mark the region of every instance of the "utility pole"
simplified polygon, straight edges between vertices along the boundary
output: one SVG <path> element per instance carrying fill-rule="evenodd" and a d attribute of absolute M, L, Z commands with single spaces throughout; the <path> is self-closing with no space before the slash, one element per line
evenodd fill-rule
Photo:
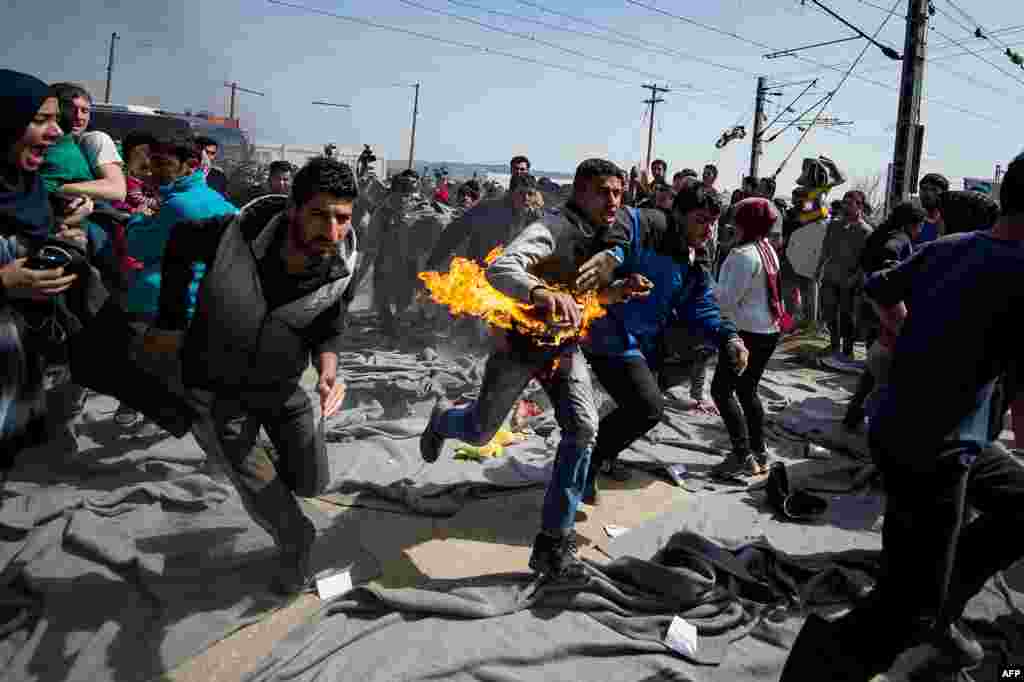
<path fill-rule="evenodd" d="M 655 115 L 655 105 L 662 102 L 666 100 L 657 96 L 659 92 L 667 93 L 671 91 L 667 88 L 663 88 L 655 85 L 645 85 L 641 87 L 651 90 L 651 98 L 643 101 L 650 106 L 649 129 L 646 168 L 650 169 L 652 158 L 652 151 L 653 135 Z"/>
<path fill-rule="evenodd" d="M 237 91 L 239 91 L 260 96 L 265 96 L 265 93 L 252 90 L 241 87 L 237 82 L 225 82 L 224 86 L 231 89 L 229 112 L 229 120 L 237 122 L 236 115 L 236 105 Z"/>
<path fill-rule="evenodd" d="M 762 122 L 764 118 L 764 103 L 767 95 L 766 78 L 762 76 L 758 78 L 757 84 L 753 130 L 751 156 L 749 177 L 754 178 L 758 178 L 760 157 L 762 153 L 762 139 L 763 135 Z"/>
<path fill-rule="evenodd" d="M 904 200 L 914 191 L 917 179 L 915 169 L 919 167 L 919 162 L 923 144 L 923 128 L 920 124 L 920 109 L 925 69 L 925 60 L 929 14 L 929 0 L 910 0 L 908 4 L 906 37 L 901 79 L 894 155 L 892 168 L 893 172 L 890 207 Z"/>
<path fill-rule="evenodd" d="M 113 32 L 111 37 L 108 61 L 105 95 L 105 102 L 109 104 L 111 101 L 112 77 L 115 51 L 115 44 L 119 37 L 117 33 Z"/>
<path fill-rule="evenodd" d="M 420 86 L 418 82 L 414 84 L 415 92 L 410 144 L 408 165 L 408 169 L 413 170 L 414 156 L 416 129 L 418 113 L 418 98 Z"/>

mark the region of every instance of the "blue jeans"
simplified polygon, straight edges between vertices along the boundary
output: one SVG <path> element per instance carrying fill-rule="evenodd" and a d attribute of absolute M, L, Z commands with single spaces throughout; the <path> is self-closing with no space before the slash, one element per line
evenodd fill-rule
<path fill-rule="evenodd" d="M 484 445 L 492 439 L 531 380 L 537 378 L 554 404 L 556 419 L 561 430 L 561 440 L 557 449 L 552 476 L 547 488 L 542 513 L 542 530 L 554 533 L 573 529 L 577 509 L 584 491 L 591 454 L 596 441 L 598 418 L 587 364 L 578 346 L 572 345 L 564 348 L 537 349 L 491 353 L 488 359 L 478 399 L 467 406 L 453 408 L 444 413 L 435 425 L 439 435 L 477 445 Z M 551 371 L 552 365 L 557 358 L 558 366 Z"/>

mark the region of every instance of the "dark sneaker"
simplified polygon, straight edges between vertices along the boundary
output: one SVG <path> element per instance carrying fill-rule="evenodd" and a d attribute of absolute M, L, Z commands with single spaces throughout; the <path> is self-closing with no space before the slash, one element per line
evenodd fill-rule
<path fill-rule="evenodd" d="M 422 459 L 427 462 L 432 463 L 438 459 L 444 444 L 444 437 L 437 433 L 436 428 L 439 419 L 451 406 L 451 402 L 443 398 L 439 398 L 436 403 L 432 411 L 426 428 L 420 439 L 420 451 Z"/>
<path fill-rule="evenodd" d="M 554 537 L 543 532 L 537 534 L 529 562 L 529 567 L 536 572 L 548 578 L 572 580 L 582 578 L 585 574 L 585 567 L 576 556 L 577 550 L 574 533 L 570 532 L 562 537 Z"/>
<path fill-rule="evenodd" d="M 845 416 L 843 420 L 843 425 L 846 430 L 853 432 L 859 431 L 864 423 L 865 412 L 862 406 L 851 404 L 848 408 Z"/>
<path fill-rule="evenodd" d="M 602 462 L 601 469 L 601 474 L 616 481 L 623 482 L 630 480 L 632 477 L 632 472 L 625 466 L 617 460 Z"/>
<path fill-rule="evenodd" d="M 281 562 L 281 568 L 272 586 L 275 592 L 284 595 L 292 595 L 307 592 L 314 588 L 314 579 L 311 568 L 311 557 L 316 535 L 315 525 L 303 516 L 301 529 L 298 538 L 282 547 L 280 558 Z"/>
<path fill-rule="evenodd" d="M 761 468 L 757 460 L 753 454 L 742 454 L 732 453 L 724 461 L 712 468 L 710 473 L 713 478 L 725 480 L 746 477 L 755 476 L 761 473 Z"/>

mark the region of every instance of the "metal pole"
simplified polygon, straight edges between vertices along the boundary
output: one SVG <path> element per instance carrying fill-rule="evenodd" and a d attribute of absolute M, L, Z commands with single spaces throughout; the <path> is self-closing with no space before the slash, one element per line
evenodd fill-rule
<path fill-rule="evenodd" d="M 229 120 L 235 120 L 236 110 L 236 103 L 237 89 L 238 85 L 237 82 L 232 82 L 230 85 L 231 90 L 230 99 Z"/>
<path fill-rule="evenodd" d="M 111 36 L 107 70 L 106 86 L 105 91 L 105 102 L 109 104 L 111 101 L 112 79 L 113 68 L 115 52 L 115 43 L 118 38 L 118 34 L 114 31 Z"/>
<path fill-rule="evenodd" d="M 758 178 L 759 166 L 759 162 L 762 151 L 762 121 L 764 117 L 764 104 L 766 85 L 766 77 L 759 77 L 757 83 L 756 99 L 753 128 L 752 146 L 749 177 L 754 178 Z"/>
<path fill-rule="evenodd" d="M 903 60 L 893 165 L 893 177 L 891 207 L 904 200 L 915 190 L 916 180 L 913 176 L 915 164 L 911 157 L 921 153 L 915 144 L 920 117 L 920 109 L 925 69 L 925 58 L 929 15 L 927 0 L 910 0 L 908 6 L 906 40 Z"/>
<path fill-rule="evenodd" d="M 415 89 L 411 136 L 410 143 L 408 166 L 408 169 L 413 169 L 415 144 L 416 128 L 418 113 L 418 99 L 420 83 L 414 84 Z"/>
<path fill-rule="evenodd" d="M 653 133 L 655 114 L 655 107 L 657 103 L 664 102 L 665 100 L 656 96 L 660 92 L 670 92 L 669 88 L 662 88 L 655 85 L 648 85 L 644 84 L 643 88 L 651 90 L 651 98 L 643 102 L 650 105 L 650 114 L 649 129 L 647 153 L 646 168 L 650 169 L 652 159 Z"/>

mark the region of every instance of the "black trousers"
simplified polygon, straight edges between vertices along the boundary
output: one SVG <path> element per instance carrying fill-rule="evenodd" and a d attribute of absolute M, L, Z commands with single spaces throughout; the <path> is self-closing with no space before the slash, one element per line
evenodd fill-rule
<path fill-rule="evenodd" d="M 656 377 L 643 357 L 611 357 L 591 355 L 587 359 L 599 381 L 616 403 L 616 408 L 599 421 L 596 445 L 591 458 L 591 468 L 596 471 L 602 463 L 614 461 L 624 449 L 653 428 L 662 418 L 664 407 L 664 399 Z"/>
<path fill-rule="evenodd" d="M 203 407 L 204 418 L 196 422 L 195 436 L 207 454 L 218 458 L 238 490 L 249 513 L 281 546 L 285 546 L 306 520 L 292 493 L 304 497 L 314 497 L 323 493 L 330 480 L 325 442 L 316 422 L 313 406 L 304 389 L 297 384 L 286 384 L 247 390 L 232 394 L 225 392 L 217 394 L 195 391 L 196 399 Z M 275 450 L 276 459 L 272 459 L 263 447 L 256 446 L 261 427 L 265 430 Z"/>
<path fill-rule="evenodd" d="M 841 349 L 845 352 L 852 351 L 856 336 L 854 316 L 855 297 L 853 289 L 845 288 L 833 284 L 822 282 L 820 289 L 820 299 L 823 321 L 829 326 L 830 334 L 830 344 L 835 351 Z"/>
<path fill-rule="evenodd" d="M 731 439 L 734 453 L 746 454 L 752 451 L 761 452 L 765 451 L 764 428 L 764 410 L 758 394 L 758 386 L 769 360 L 779 342 L 779 334 L 757 334 L 740 331 L 739 334 L 749 352 L 748 366 L 742 375 L 737 374 L 732 362 L 725 358 L 718 363 L 711 387 L 711 396 L 722 417 Z"/>
<path fill-rule="evenodd" d="M 954 525 L 957 521 L 956 494 L 963 467 L 951 458 L 929 453 L 890 452 L 872 442 L 872 454 L 882 473 L 887 497 L 883 534 L 883 560 L 885 571 L 878 587 L 887 611 L 896 619 L 934 618 L 941 608 L 942 574 L 947 549 Z M 1009 567 L 1024 555 L 1024 537 L 1020 532 L 1024 519 L 1024 466 L 998 443 L 983 450 L 967 471 L 967 504 L 980 514 L 963 526 L 956 550 L 946 612 L 953 619 L 962 613 L 967 603 L 994 574 Z M 929 457 L 929 466 L 921 467 L 921 457 Z"/>

